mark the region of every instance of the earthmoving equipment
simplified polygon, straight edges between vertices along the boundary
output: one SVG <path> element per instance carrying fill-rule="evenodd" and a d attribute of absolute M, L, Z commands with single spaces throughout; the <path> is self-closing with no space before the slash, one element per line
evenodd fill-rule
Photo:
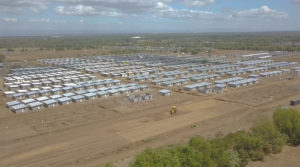
<path fill-rule="evenodd" d="M 177 109 L 176 106 L 172 106 L 172 109 L 170 111 L 170 115 L 176 114 L 177 113 Z"/>

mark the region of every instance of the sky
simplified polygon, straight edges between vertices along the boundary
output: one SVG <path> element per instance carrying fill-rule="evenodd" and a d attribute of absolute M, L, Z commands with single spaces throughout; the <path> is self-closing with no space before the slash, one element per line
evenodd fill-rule
<path fill-rule="evenodd" d="M 300 0 L 0 0 L 0 36 L 29 35 L 83 34 L 130 33 L 188 33 L 211 32 L 245 32 L 268 31 L 295 31 L 300 30 Z"/>

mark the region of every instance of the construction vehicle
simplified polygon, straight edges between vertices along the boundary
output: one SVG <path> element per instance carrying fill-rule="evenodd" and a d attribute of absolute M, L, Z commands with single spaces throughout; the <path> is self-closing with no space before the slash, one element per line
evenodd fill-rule
<path fill-rule="evenodd" d="M 177 113 L 177 109 L 176 106 L 172 106 L 172 109 L 170 111 L 170 115 L 176 114 Z"/>

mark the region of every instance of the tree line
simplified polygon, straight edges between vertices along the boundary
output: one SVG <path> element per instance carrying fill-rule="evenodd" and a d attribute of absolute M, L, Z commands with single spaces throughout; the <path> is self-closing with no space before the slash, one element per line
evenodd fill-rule
<path fill-rule="evenodd" d="M 76 36 L 54 37 L 22 37 L 0 38 L 0 48 L 22 48 L 26 51 L 26 48 L 39 48 L 42 50 L 70 50 L 93 49 L 97 49 L 108 46 L 123 47 L 121 46 L 142 47 L 160 47 L 178 49 L 178 51 L 194 54 L 203 51 L 208 51 L 211 49 L 241 50 L 245 50 L 286 51 L 300 51 L 300 32 L 277 32 L 273 33 L 224 33 L 180 34 L 140 34 L 145 38 L 138 40 L 131 38 L 133 34 L 115 35 Z"/>

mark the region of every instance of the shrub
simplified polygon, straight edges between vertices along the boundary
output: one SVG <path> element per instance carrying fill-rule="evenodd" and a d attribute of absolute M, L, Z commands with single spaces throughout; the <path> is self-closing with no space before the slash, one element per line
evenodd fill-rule
<path fill-rule="evenodd" d="M 269 153 L 280 153 L 283 147 L 286 143 L 288 138 L 287 137 L 287 136 L 280 133 L 280 131 L 278 131 L 272 122 L 267 120 L 263 120 L 259 122 L 258 121 L 257 125 L 252 128 L 251 129 L 252 134 L 257 137 L 262 139 L 263 143 L 263 151 L 268 154 Z"/>
<path fill-rule="evenodd" d="M 104 166 L 105 167 L 116 167 L 114 164 L 110 163 L 109 163 Z"/>
<path fill-rule="evenodd" d="M 294 145 L 299 145 L 300 143 L 300 113 L 292 109 L 277 109 L 273 116 L 273 120 L 275 125 L 278 129 L 280 132 L 285 134 L 289 137 L 288 142 Z"/>
<path fill-rule="evenodd" d="M 151 149 L 146 149 L 143 153 L 137 156 L 135 162 L 130 166 L 133 167 L 154 167 L 152 166 L 161 167 L 181 167 L 180 162 L 175 152 L 169 149 L 159 149 L 155 150 Z"/>
<path fill-rule="evenodd" d="M 6 56 L 4 54 L 0 54 L 0 62 L 3 62 L 5 60 Z"/>
<path fill-rule="evenodd" d="M 209 156 L 209 150 L 207 150 L 203 152 L 195 149 L 189 146 L 184 146 L 186 147 L 180 147 L 176 149 L 176 153 L 179 159 L 181 167 L 217 167 L 217 163 Z"/>
<path fill-rule="evenodd" d="M 190 146 L 199 151 L 205 155 L 209 156 L 212 161 L 217 164 L 221 167 L 235 167 L 239 166 L 240 162 L 239 156 L 237 152 L 232 149 L 231 148 L 231 144 L 224 142 L 224 140 L 220 138 L 215 139 L 208 141 L 202 138 L 197 136 L 198 137 L 194 137 L 190 140 L 189 145 Z"/>
<path fill-rule="evenodd" d="M 240 164 L 240 160 L 238 152 L 237 152 L 232 149 L 229 149 L 225 150 L 221 150 L 217 153 L 219 153 L 217 157 L 216 156 L 216 161 L 219 167 L 238 167 Z"/>
<path fill-rule="evenodd" d="M 14 52 L 14 49 L 12 48 L 7 48 L 7 52 Z"/>
<path fill-rule="evenodd" d="M 198 136 L 191 138 L 191 140 L 189 142 L 189 146 L 199 151 L 204 152 L 210 152 L 211 148 L 211 146 L 209 142 L 208 142 L 203 138 L 199 136 Z"/>
<path fill-rule="evenodd" d="M 259 160 L 257 157 L 258 152 L 263 150 L 263 141 L 262 139 L 247 133 L 243 131 L 239 131 L 239 132 L 233 134 L 229 134 L 229 135 L 225 137 L 226 142 L 230 143 L 230 145 L 232 145 L 234 150 L 236 150 L 239 154 L 241 156 L 239 156 L 241 164 L 239 165 L 243 166 L 247 165 L 249 160 Z"/>

